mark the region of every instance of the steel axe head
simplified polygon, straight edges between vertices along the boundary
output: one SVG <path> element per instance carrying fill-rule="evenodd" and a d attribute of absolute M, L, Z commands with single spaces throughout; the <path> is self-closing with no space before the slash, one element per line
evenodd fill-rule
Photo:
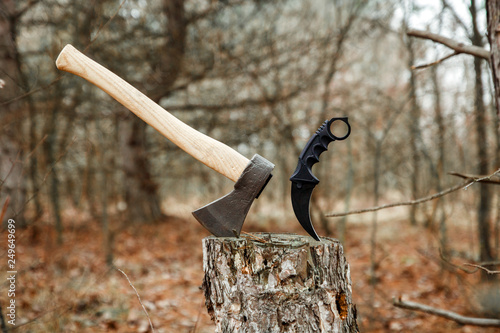
<path fill-rule="evenodd" d="M 233 191 L 221 198 L 193 212 L 194 217 L 208 230 L 217 237 L 232 237 L 239 236 L 242 226 L 254 199 L 258 197 L 272 176 L 270 172 L 274 169 L 274 164 L 257 154 L 253 156 L 235 184 Z"/>

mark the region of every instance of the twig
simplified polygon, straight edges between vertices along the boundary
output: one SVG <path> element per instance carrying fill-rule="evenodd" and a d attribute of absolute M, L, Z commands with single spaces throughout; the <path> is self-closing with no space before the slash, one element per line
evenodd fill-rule
<path fill-rule="evenodd" d="M 49 83 L 43 86 L 38 87 L 23 94 L 17 96 L 9 100 L 1 102 L 0 106 L 4 106 L 12 103 L 22 99 L 28 96 L 38 92 L 49 88 L 55 84 L 62 79 L 62 75 L 59 75 L 59 76 Z"/>
<path fill-rule="evenodd" d="M 459 265 L 452 263 L 449 259 L 445 257 L 444 253 L 443 253 L 441 248 L 439 249 L 440 259 L 452 267 L 460 270 L 468 274 L 472 274 L 478 271 L 477 270 L 470 270 L 463 267 Z"/>
<path fill-rule="evenodd" d="M 419 38 L 428 39 L 446 46 L 453 50 L 457 53 L 463 53 L 472 55 L 478 57 L 482 58 L 488 61 L 490 60 L 490 52 L 483 48 L 477 46 L 471 45 L 466 45 L 460 42 L 458 42 L 450 38 L 426 31 L 412 29 L 407 31 L 407 35 Z"/>
<path fill-rule="evenodd" d="M 29 1 L 26 5 L 14 14 L 14 18 L 17 20 L 18 19 L 23 15 L 32 7 L 37 4 L 40 0 L 31 0 L 33 1 Z"/>
<path fill-rule="evenodd" d="M 486 271 L 488 275 L 489 274 L 493 275 L 496 274 L 500 274 L 500 271 L 493 271 L 486 268 L 480 265 L 472 264 L 468 263 L 464 263 L 465 266 L 469 266 L 473 267 Z"/>
<path fill-rule="evenodd" d="M 55 84 L 63 78 L 63 74 L 61 74 L 53 80 L 47 84 L 34 89 L 6 101 L 1 101 L 0 106 L 5 106 L 29 96 L 40 91 L 42 91 L 49 88 Z M 123 0 L 118 7 L 114 14 L 107 20 L 105 24 L 100 27 L 94 36 L 86 46 L 84 49 L 84 52 L 93 44 L 98 37 L 101 31 L 115 18 L 119 11 L 126 1 L 127 0 Z M 36 4 L 39 0 L 29 2 L 25 9 L 27 9 L 31 4 Z"/>
<path fill-rule="evenodd" d="M 248 237 L 246 238 L 251 238 L 253 240 L 263 243 L 267 243 L 269 242 L 264 239 L 249 233 L 242 231 L 241 233 L 242 235 Z"/>
<path fill-rule="evenodd" d="M 383 209 L 396 207 L 401 206 L 415 205 L 419 204 L 436 199 L 443 196 L 461 189 L 464 188 L 477 181 L 468 179 L 464 182 L 460 184 L 454 186 L 438 193 L 425 197 L 415 200 L 388 204 L 370 208 L 350 211 L 341 213 L 332 213 L 324 215 L 327 217 L 340 217 L 349 215 L 358 214 L 377 211 Z"/>
<path fill-rule="evenodd" d="M 457 51 L 454 52 L 438 60 L 431 63 L 426 64 L 422 65 L 415 66 L 411 66 L 411 69 L 415 70 L 416 69 L 422 69 L 430 67 L 438 64 L 450 58 L 459 54 Z"/>
<path fill-rule="evenodd" d="M 192 328 L 191 332 L 196 333 L 198 330 L 198 325 L 200 321 L 202 311 L 204 310 L 205 301 L 206 300 L 202 299 L 197 316 L 196 321 L 193 328 Z"/>
<path fill-rule="evenodd" d="M 89 47 L 93 44 L 100 34 L 103 29 L 113 20 L 120 10 L 126 1 L 127 0 L 123 0 L 120 4 L 115 12 L 103 25 L 99 27 L 96 33 L 93 38 L 92 37 L 90 41 L 88 44 L 84 49 L 83 52 L 86 52 Z"/>
<path fill-rule="evenodd" d="M 69 150 L 69 148 L 74 144 L 72 143 L 76 142 L 76 137 L 74 137 L 70 143 L 66 146 L 64 151 L 59 154 L 59 155 L 52 165 L 51 165 L 49 170 L 47 171 L 42 179 L 41 183 L 39 184 L 38 188 L 35 188 L 33 193 L 32 193 L 31 197 L 29 197 L 20 209 L 20 211 L 25 208 L 27 204 L 32 201 L 41 189 L 42 185 L 46 182 L 50 174 L 55 171 L 55 166 L 59 163 Z M 45 139 L 45 135 L 42 139 L 43 140 Z"/>
<path fill-rule="evenodd" d="M 500 173 L 500 168 L 490 175 L 482 177 L 475 179 L 474 178 L 474 182 L 479 182 L 484 181 L 491 180 L 492 177 Z M 465 189 L 466 189 L 472 184 L 468 184 Z"/>
<path fill-rule="evenodd" d="M 456 172 L 450 172 L 449 174 L 451 175 L 460 177 L 466 179 L 474 180 L 474 182 L 481 182 L 493 184 L 500 184 L 500 168 L 490 175 L 486 176 L 468 174 L 464 174 Z M 473 184 L 471 183 L 466 187 L 466 188 Z"/>
<path fill-rule="evenodd" d="M 467 317 L 447 310 L 440 309 L 414 302 L 407 301 L 403 301 L 400 296 L 399 300 L 393 299 L 393 305 L 400 308 L 422 312 L 441 317 L 452 320 L 462 325 L 470 325 L 486 327 L 500 327 L 500 319 L 484 318 Z"/>
<path fill-rule="evenodd" d="M 134 286 L 131 282 L 126 273 L 121 270 L 122 269 L 117 268 L 116 269 L 124 275 L 129 283 L 129 284 L 133 289 L 134 290 L 141 305 L 149 321 L 150 326 L 153 333 L 155 332 L 152 322 L 148 313 L 141 299 L 139 294 Z"/>
<path fill-rule="evenodd" d="M 0 214 L 0 222 L 1 224 L 3 220 L 7 210 L 10 200 L 10 196 L 7 196 L 7 197 L 4 204 L 2 208 L 2 210 Z"/>
<path fill-rule="evenodd" d="M 415 200 L 403 202 L 388 204 L 380 206 L 370 208 L 351 211 L 346 212 L 342 213 L 332 213 L 324 215 L 327 217 L 340 217 L 349 215 L 358 214 L 377 211 L 383 209 L 396 207 L 401 206 L 415 205 L 430 201 L 448 194 L 461 189 L 467 190 L 472 184 L 479 182 L 490 182 L 491 178 L 500 173 L 500 168 L 493 173 L 487 176 L 473 176 L 463 175 L 456 173 L 451 173 L 449 174 L 461 176 L 462 178 L 466 178 L 465 182 L 462 183 L 438 193 L 425 197 Z M 493 181 L 496 184 L 495 180 Z"/>
<path fill-rule="evenodd" d="M 19 157 L 21 152 L 18 152 L 14 161 L 13 160 L 11 166 L 9 169 L 7 173 L 3 179 L 1 177 L 0 180 L 0 189 L 2 188 L 4 184 L 10 176 L 14 169 L 16 165 L 19 161 Z"/>
<path fill-rule="evenodd" d="M 441 260 L 453 267 L 462 271 L 468 274 L 472 274 L 476 273 L 479 269 L 481 269 L 485 271 L 489 274 L 500 274 L 500 271 L 493 271 L 486 268 L 484 266 L 496 265 L 500 265 L 500 261 L 486 262 L 481 262 L 477 264 L 466 263 L 462 264 L 465 266 L 469 266 L 477 268 L 472 270 L 468 269 L 456 264 L 452 263 L 449 259 L 444 256 L 444 254 L 440 248 L 439 252 Z"/>
<path fill-rule="evenodd" d="M 31 157 L 37 149 L 48 137 L 48 136 L 46 133 L 38 142 L 28 155 L 26 157 L 25 161 L 28 161 L 29 157 L 30 159 Z"/>

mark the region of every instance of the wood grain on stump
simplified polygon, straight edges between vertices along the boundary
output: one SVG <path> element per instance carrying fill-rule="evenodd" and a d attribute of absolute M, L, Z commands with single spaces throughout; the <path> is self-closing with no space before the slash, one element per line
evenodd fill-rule
<path fill-rule="evenodd" d="M 351 297 L 351 284 L 349 266 L 344 256 L 342 245 L 336 239 L 324 238 L 319 243 L 310 237 L 287 234 L 274 234 L 261 233 L 237 238 L 219 238 L 211 236 L 203 239 L 204 267 L 205 274 L 203 284 L 207 309 L 216 326 L 216 332 L 358 332 L 356 320 L 356 309 Z"/>

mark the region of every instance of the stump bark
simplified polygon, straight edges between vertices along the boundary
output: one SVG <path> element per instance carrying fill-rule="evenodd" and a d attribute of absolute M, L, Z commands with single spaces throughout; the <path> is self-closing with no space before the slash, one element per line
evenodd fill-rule
<path fill-rule="evenodd" d="M 203 239 L 204 269 L 205 274 L 203 284 L 206 308 L 216 325 L 216 332 L 358 332 L 355 306 L 352 302 L 352 293 L 349 266 L 344 256 L 342 245 L 335 239 L 323 238 L 321 242 L 315 241 L 310 237 L 288 234 L 275 234 L 260 233 L 237 238 L 219 238 L 211 236 Z"/>

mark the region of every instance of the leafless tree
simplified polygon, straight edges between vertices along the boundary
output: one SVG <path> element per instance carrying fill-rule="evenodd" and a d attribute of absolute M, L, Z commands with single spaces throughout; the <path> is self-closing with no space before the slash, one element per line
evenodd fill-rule
<path fill-rule="evenodd" d="M 1 84 L 0 94 L 3 106 L 0 116 L 2 126 L 1 135 L 2 144 L 0 150 L 0 190 L 4 199 L 10 197 L 9 214 L 19 219 L 19 224 L 24 225 L 24 206 L 27 194 L 27 188 L 23 180 L 24 174 L 25 160 L 28 153 L 26 145 L 22 137 L 18 135 L 22 128 L 22 121 L 26 115 L 24 101 L 15 98 L 26 92 L 27 88 L 24 84 L 23 75 L 19 70 L 21 61 L 18 47 L 15 38 L 11 37 L 17 35 L 17 23 L 29 7 L 21 10 L 17 8 L 14 1 L 5 1 L 0 8 L 0 66 L 1 70 L 0 74 Z"/>

